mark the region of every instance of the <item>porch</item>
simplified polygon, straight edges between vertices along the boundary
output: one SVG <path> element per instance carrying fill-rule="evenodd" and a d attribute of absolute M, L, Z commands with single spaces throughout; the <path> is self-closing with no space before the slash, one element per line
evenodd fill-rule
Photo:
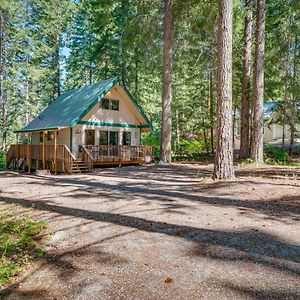
<path fill-rule="evenodd" d="M 55 174 L 58 172 L 65 172 L 71 174 L 92 171 L 94 166 L 109 165 L 140 164 L 152 162 L 153 152 L 153 146 L 115 146 L 107 145 L 91 146 L 83 145 L 80 150 L 80 154 L 78 158 L 75 157 L 67 146 L 59 144 L 51 145 L 14 144 L 9 147 L 6 158 L 7 167 L 11 167 L 12 169 L 27 168 L 29 173 L 34 169 L 48 169 Z"/>

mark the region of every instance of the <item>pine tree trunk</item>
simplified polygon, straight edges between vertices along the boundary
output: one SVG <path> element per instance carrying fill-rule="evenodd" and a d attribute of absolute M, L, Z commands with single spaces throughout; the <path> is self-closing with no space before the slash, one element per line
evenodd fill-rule
<path fill-rule="evenodd" d="M 218 40 L 218 47 L 217 80 L 217 92 L 218 96 L 217 107 L 217 131 L 216 154 L 214 171 L 213 176 L 214 179 L 230 179 L 234 178 L 233 157 L 232 132 L 232 21 L 233 15 L 232 0 L 219 0 Z"/>
<path fill-rule="evenodd" d="M 251 65 L 251 55 L 252 33 L 252 0 L 246 0 L 245 4 L 247 11 L 247 15 L 245 16 L 244 37 L 244 43 L 243 66 L 242 94 L 241 109 L 241 115 L 240 148 L 240 153 L 239 155 L 241 159 L 249 158 L 249 126 L 250 108 L 249 99 L 250 101 L 249 92 L 250 85 Z"/>
<path fill-rule="evenodd" d="M 209 154 L 209 149 L 210 151 L 208 142 L 207 137 L 207 133 L 206 129 L 203 129 L 203 133 L 205 146 L 206 150 L 208 156 Z"/>
<path fill-rule="evenodd" d="M 264 88 L 264 65 L 265 31 L 265 0 L 257 0 L 257 8 L 256 31 L 255 60 L 254 65 L 253 100 L 253 104 L 252 108 L 253 112 L 253 118 L 251 158 L 255 163 L 263 163 L 263 129 L 264 125 L 263 114 Z"/>
<path fill-rule="evenodd" d="M 171 163 L 171 113 L 172 91 L 171 85 L 172 73 L 172 46 L 173 24 L 172 8 L 173 0 L 164 0 L 164 35 L 163 58 L 163 85 L 162 108 L 162 125 L 161 138 L 160 159 L 161 163 Z"/>
<path fill-rule="evenodd" d="M 54 60 L 55 76 L 55 81 L 54 98 L 55 99 L 61 95 L 61 91 L 60 68 L 60 56 L 61 38 L 59 32 L 56 37 L 55 46 Z M 57 29 L 58 31 L 58 28 Z"/>
<path fill-rule="evenodd" d="M 177 109 L 176 111 L 176 151 L 178 151 L 180 147 L 180 135 L 179 120 L 179 113 Z"/>
<path fill-rule="evenodd" d="M 126 77 L 126 70 L 125 51 L 125 34 L 126 18 L 128 13 L 127 10 L 128 5 L 127 0 L 122 0 L 121 3 L 121 10 L 122 14 L 121 19 L 122 17 L 121 24 L 121 75 L 122 81 L 125 85 Z"/>
<path fill-rule="evenodd" d="M 235 149 L 235 136 L 236 120 L 236 108 L 234 108 L 233 110 L 233 114 L 232 129 L 232 137 L 233 149 Z"/>
<path fill-rule="evenodd" d="M 8 111 L 7 94 L 5 89 L 6 73 L 5 69 L 6 67 L 6 42 L 5 19 L 5 12 L 1 7 L 0 10 L 0 94 L 1 116 L 2 120 L 1 137 L 1 151 L 6 151 L 7 146 L 8 124 Z"/>
<path fill-rule="evenodd" d="M 211 148 L 211 153 L 214 154 L 214 115 L 213 96 L 213 84 L 212 71 L 209 66 L 208 74 L 209 76 L 209 89 L 208 93 L 209 95 L 208 100 L 208 104 L 210 119 L 210 130 Z"/>
<path fill-rule="evenodd" d="M 289 154 L 292 158 L 293 155 L 295 138 L 296 131 L 297 113 L 298 113 L 297 109 L 296 90 L 297 69 L 297 59 L 298 43 L 297 34 L 295 37 L 294 45 L 293 50 L 294 48 L 293 59 L 293 72 L 292 91 L 292 110 L 290 124 L 290 128 L 291 134 L 290 139 Z"/>
<path fill-rule="evenodd" d="M 138 49 L 136 46 L 135 51 L 135 96 L 137 100 L 139 97 L 139 78 L 138 65 L 139 67 L 138 60 Z"/>
<path fill-rule="evenodd" d="M 294 146 L 295 134 L 295 126 L 292 125 L 294 124 L 291 124 L 290 129 L 291 133 L 290 138 L 289 153 L 289 156 L 292 157 L 293 155 Z"/>
<path fill-rule="evenodd" d="M 282 127 L 283 125 L 282 136 L 282 150 L 286 149 L 285 148 L 285 134 L 286 116 L 286 109 L 288 105 L 288 69 L 289 55 L 287 55 L 285 69 L 286 73 L 285 78 L 285 84 L 284 89 L 285 93 L 284 96 L 283 118 L 282 120 L 283 122 Z"/>
<path fill-rule="evenodd" d="M 286 149 L 285 148 L 285 125 L 283 122 L 282 131 L 282 150 Z"/>

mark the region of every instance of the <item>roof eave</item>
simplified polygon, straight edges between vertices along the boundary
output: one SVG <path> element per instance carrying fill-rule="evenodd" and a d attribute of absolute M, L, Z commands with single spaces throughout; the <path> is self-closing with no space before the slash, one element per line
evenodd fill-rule
<path fill-rule="evenodd" d="M 59 130 L 69 127 L 67 126 L 61 126 L 59 127 L 50 127 L 30 129 L 23 129 L 14 131 L 14 133 L 24 133 L 28 132 L 45 131 L 52 131 Z"/>

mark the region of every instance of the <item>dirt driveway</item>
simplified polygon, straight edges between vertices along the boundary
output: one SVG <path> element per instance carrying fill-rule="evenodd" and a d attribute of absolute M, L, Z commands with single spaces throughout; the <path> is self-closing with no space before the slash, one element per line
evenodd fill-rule
<path fill-rule="evenodd" d="M 69 176 L 65 175 L 39 177 L 9 173 L 0 173 L 0 210 L 4 209 L 16 203 L 13 209 L 15 215 L 31 215 L 41 220 L 47 220 L 52 237 L 44 239 L 45 255 L 32 264 L 15 282 L 4 291 L 5 299 L 300 299 L 300 177 L 287 170 L 239 170 L 237 179 L 229 182 L 215 182 L 210 179 L 212 167 L 197 165 L 173 165 L 167 166 L 130 167 L 97 170 L 94 174 Z"/>

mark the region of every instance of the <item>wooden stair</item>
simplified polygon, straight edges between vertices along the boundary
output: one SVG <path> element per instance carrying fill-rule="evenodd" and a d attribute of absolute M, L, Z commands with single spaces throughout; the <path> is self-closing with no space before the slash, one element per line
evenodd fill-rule
<path fill-rule="evenodd" d="M 73 174 L 78 173 L 87 173 L 89 172 L 89 168 L 88 167 L 85 163 L 84 161 L 78 159 L 74 161 L 73 164 L 72 172 Z"/>

